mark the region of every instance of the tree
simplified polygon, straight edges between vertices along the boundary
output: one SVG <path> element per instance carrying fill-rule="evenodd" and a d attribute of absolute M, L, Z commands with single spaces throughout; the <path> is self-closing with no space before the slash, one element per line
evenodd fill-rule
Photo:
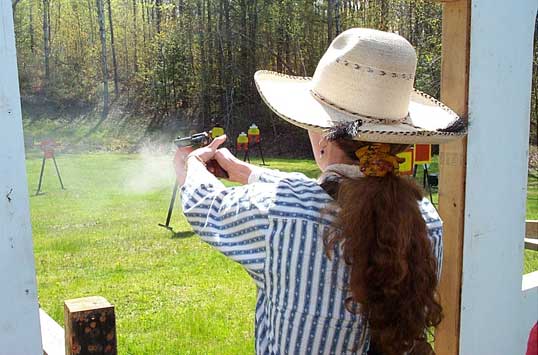
<path fill-rule="evenodd" d="M 15 17 L 16 8 L 18 4 L 21 1 L 19 0 L 12 0 L 12 8 L 13 16 Z"/>
<path fill-rule="evenodd" d="M 106 35 L 105 28 L 105 23 L 103 5 L 103 0 L 96 0 L 98 16 L 99 29 L 101 45 L 101 61 L 102 71 L 103 93 L 103 104 L 102 117 L 104 118 L 107 116 L 109 108 L 108 76 L 107 57 Z"/>
<path fill-rule="evenodd" d="M 107 0 L 110 32 L 112 57 L 113 68 L 114 78 L 114 89 L 115 97 L 117 98 L 119 94 L 119 82 L 117 68 L 116 52 L 114 36 L 113 23 L 112 15 L 111 0 Z"/>
<path fill-rule="evenodd" d="M 49 0 L 43 0 L 42 4 L 43 18 L 42 25 L 43 23 L 43 39 L 44 53 L 43 51 L 44 59 L 45 84 L 45 87 L 47 87 L 49 83 L 50 79 L 50 5 Z"/>
<path fill-rule="evenodd" d="M 419 53 L 416 85 L 420 89 L 437 96 L 440 68 L 441 5 L 427 0 L 379 0 L 357 1 L 326 0 L 316 1 L 270 0 L 105 0 L 45 0 L 39 0 L 43 14 L 43 29 L 33 26 L 32 0 L 10 0 L 17 9 L 17 46 L 21 70 L 29 71 L 20 78 L 24 94 L 33 94 L 33 88 L 40 88 L 44 80 L 47 98 L 67 103 L 77 101 L 93 105 L 102 101 L 104 118 L 109 108 L 108 80 L 114 79 L 114 97 L 126 94 L 133 112 L 150 117 L 154 128 L 179 120 L 184 126 L 202 129 L 209 128 L 211 118 L 218 117 L 228 131 L 236 133 L 253 120 L 263 129 L 269 128 L 276 133 L 280 124 L 263 104 L 255 88 L 252 76 L 257 69 L 269 69 L 293 75 L 312 75 L 320 58 L 331 41 L 342 31 L 352 27 L 370 27 L 396 31 L 410 40 Z M 32 62 L 37 54 L 39 61 L 38 75 L 32 72 Z M 43 36 L 42 50 L 33 48 L 42 42 L 34 40 Z"/>

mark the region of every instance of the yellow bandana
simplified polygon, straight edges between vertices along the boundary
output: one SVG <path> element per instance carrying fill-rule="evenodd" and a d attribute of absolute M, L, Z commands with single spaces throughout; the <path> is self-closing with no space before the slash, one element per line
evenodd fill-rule
<path fill-rule="evenodd" d="M 390 144 L 382 143 L 373 143 L 362 147 L 355 152 L 355 154 L 359 160 L 360 171 L 366 176 L 382 177 L 391 171 L 395 176 L 399 175 L 399 164 L 406 160 L 391 154 L 390 153 Z"/>

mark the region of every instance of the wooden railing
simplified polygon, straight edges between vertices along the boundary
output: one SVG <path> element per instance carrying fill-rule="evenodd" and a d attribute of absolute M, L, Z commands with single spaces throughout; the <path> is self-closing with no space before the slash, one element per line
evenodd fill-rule
<path fill-rule="evenodd" d="M 65 336 L 64 329 L 57 323 L 43 310 L 39 309 L 41 331 L 42 337 L 42 342 L 44 355 L 65 355 Z"/>
<path fill-rule="evenodd" d="M 538 251 L 538 220 L 527 220 L 526 223 L 526 231 L 524 240 L 525 244 L 525 249 L 533 250 Z"/>

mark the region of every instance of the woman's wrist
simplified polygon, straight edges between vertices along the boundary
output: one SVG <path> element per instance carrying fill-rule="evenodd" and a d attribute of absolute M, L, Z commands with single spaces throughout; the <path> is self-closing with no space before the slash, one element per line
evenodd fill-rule
<path fill-rule="evenodd" d="M 197 160 L 205 166 L 206 165 L 206 161 L 203 160 L 199 155 L 191 153 L 191 154 L 188 155 L 186 160 L 187 162 L 191 159 L 195 159 Z"/>
<path fill-rule="evenodd" d="M 194 167 L 197 165 L 204 168 L 205 170 L 206 166 L 206 162 L 199 156 L 195 154 L 190 154 L 186 157 L 185 162 L 185 170 L 186 172 L 189 168 L 190 167 Z"/>
<path fill-rule="evenodd" d="M 249 178 L 254 168 L 251 164 L 244 162 L 240 161 L 239 163 L 238 161 L 238 167 L 237 171 L 240 184 L 246 184 L 249 182 Z"/>

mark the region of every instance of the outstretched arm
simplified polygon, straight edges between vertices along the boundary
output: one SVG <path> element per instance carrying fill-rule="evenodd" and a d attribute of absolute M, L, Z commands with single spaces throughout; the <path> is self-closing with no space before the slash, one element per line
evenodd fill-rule
<path fill-rule="evenodd" d="M 216 147 L 225 140 L 221 139 L 212 145 L 190 152 L 184 152 L 176 154 L 176 170 L 178 174 L 178 180 L 182 186 L 180 192 L 184 214 L 195 232 L 205 241 L 233 260 L 241 264 L 261 286 L 263 282 L 263 271 L 265 260 L 265 248 L 266 234 L 269 228 L 268 208 L 273 202 L 275 185 L 271 184 L 256 184 L 227 188 L 206 169 L 205 162 L 215 157 Z M 235 172 L 229 171 L 230 178 L 239 182 Z M 230 166 L 222 166 L 226 170 Z"/>

